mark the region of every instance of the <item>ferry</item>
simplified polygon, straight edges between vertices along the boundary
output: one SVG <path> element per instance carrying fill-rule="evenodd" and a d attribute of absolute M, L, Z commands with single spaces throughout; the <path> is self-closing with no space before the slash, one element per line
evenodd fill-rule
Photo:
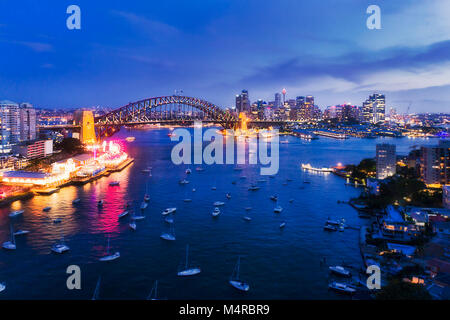
<path fill-rule="evenodd" d="M 331 168 L 321 167 L 323 168 L 317 168 L 313 167 L 309 164 L 301 164 L 301 168 L 304 170 L 306 170 L 316 172 L 333 172 L 333 169 Z"/>

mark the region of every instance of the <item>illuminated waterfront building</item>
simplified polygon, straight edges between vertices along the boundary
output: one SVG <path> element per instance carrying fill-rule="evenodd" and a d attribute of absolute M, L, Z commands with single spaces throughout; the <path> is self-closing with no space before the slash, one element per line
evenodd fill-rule
<path fill-rule="evenodd" d="M 392 144 L 376 144 L 376 171 L 377 179 L 384 179 L 393 175 L 396 173 L 396 146 Z"/>
<path fill-rule="evenodd" d="M 19 145 L 13 147 L 14 154 L 18 154 L 28 159 L 42 158 L 51 155 L 53 152 L 53 140 L 50 139 L 46 140 L 40 140 L 28 141 Z"/>

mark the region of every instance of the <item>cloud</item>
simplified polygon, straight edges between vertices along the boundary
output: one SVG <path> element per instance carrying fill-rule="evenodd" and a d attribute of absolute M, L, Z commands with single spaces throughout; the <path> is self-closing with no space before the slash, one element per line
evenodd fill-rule
<path fill-rule="evenodd" d="M 140 16 L 133 13 L 122 11 L 112 10 L 111 12 L 112 14 L 123 18 L 131 24 L 137 27 L 142 31 L 149 35 L 153 38 L 158 39 L 162 39 L 166 37 L 171 37 L 176 36 L 181 33 L 178 29 L 168 24 L 154 20 L 149 19 L 145 17 Z"/>
<path fill-rule="evenodd" d="M 19 45 L 24 46 L 36 52 L 48 52 L 53 50 L 53 46 L 47 43 L 40 42 L 20 41 L 11 41 L 11 43 Z"/>
<path fill-rule="evenodd" d="M 243 84 L 248 83 L 259 84 L 266 87 L 279 86 L 281 81 L 294 87 L 300 87 L 305 90 L 324 91 L 329 90 L 335 92 L 352 91 L 381 90 L 388 91 L 420 89 L 436 86 L 444 86 L 450 84 L 450 41 L 445 41 L 428 46 L 415 48 L 395 48 L 385 49 L 374 52 L 360 51 L 332 58 L 325 58 L 297 57 L 275 65 L 268 66 L 258 69 L 252 74 L 239 81 Z"/>

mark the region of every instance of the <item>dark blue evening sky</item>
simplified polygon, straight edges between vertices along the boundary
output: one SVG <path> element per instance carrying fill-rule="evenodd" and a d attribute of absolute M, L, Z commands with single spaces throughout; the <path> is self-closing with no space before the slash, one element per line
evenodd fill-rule
<path fill-rule="evenodd" d="M 373 91 L 386 93 L 388 107 L 395 107 L 402 113 L 411 100 L 411 111 L 449 112 L 450 106 L 450 0 L 409 1 L 324 0 L 320 1 L 205 0 L 125 1 L 0 0 L 0 100 L 28 101 L 39 107 L 88 107 L 96 105 L 115 107 L 147 97 L 172 94 L 176 89 L 182 89 L 186 95 L 200 97 L 225 107 L 233 105 L 235 93 L 248 88 L 251 99 L 273 100 L 274 93 L 286 88 L 288 98 L 312 94 L 321 108 L 338 103 L 349 102 L 359 105 Z M 81 7 L 81 30 L 67 30 L 66 25 L 66 9 L 71 3 Z M 366 9 L 372 3 L 381 7 L 381 30 L 369 30 L 366 26 Z"/>

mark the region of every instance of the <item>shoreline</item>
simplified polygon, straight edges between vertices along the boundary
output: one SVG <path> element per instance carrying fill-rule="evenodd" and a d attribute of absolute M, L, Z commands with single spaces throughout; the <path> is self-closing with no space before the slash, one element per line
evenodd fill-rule
<path fill-rule="evenodd" d="M 123 162 L 116 168 L 108 169 L 97 175 L 81 180 L 71 180 L 57 187 L 44 189 L 32 189 L 29 191 L 14 195 L 0 200 L 0 207 L 5 207 L 11 204 L 16 201 L 23 200 L 27 200 L 32 198 L 36 195 L 47 196 L 60 191 L 62 188 L 70 186 L 77 186 L 84 185 L 91 182 L 95 181 L 103 177 L 107 177 L 111 174 L 115 172 L 119 172 L 126 168 L 134 162 L 134 158 L 129 158 Z"/>

